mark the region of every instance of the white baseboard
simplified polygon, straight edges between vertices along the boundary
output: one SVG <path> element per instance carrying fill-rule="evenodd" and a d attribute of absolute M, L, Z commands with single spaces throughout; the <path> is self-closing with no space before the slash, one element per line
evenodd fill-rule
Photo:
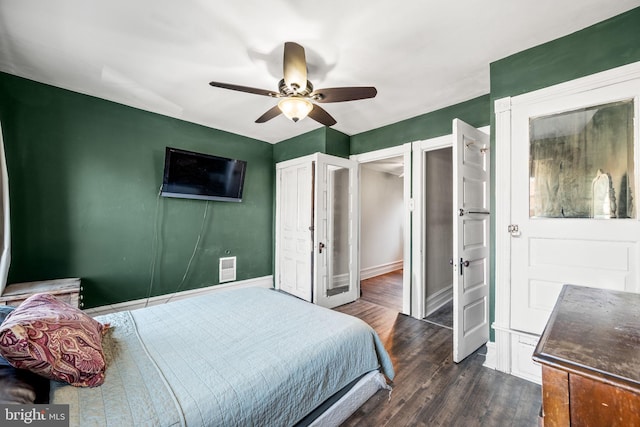
<path fill-rule="evenodd" d="M 540 336 L 518 332 L 511 333 L 512 340 L 511 349 L 512 352 L 511 357 L 512 364 L 511 369 L 511 374 L 538 384 L 542 383 L 542 370 L 540 365 L 532 360 L 532 356 Z"/>
<path fill-rule="evenodd" d="M 487 359 L 484 366 L 489 367 L 489 363 L 493 363 L 496 370 L 519 377 L 541 385 L 541 366 L 532 360 L 532 355 L 539 340 L 539 336 L 534 334 L 513 330 L 508 327 L 494 323 L 492 326 L 495 332 L 495 341 L 492 348 L 488 348 Z M 488 359 L 492 357 L 492 362 Z"/>
<path fill-rule="evenodd" d="M 486 344 L 487 352 L 485 357 L 485 361 L 482 366 L 492 369 L 496 370 L 496 346 L 495 342 L 487 342 Z"/>
<path fill-rule="evenodd" d="M 184 291 L 173 294 L 162 295 L 158 296 L 108 305 L 87 309 L 83 311 L 91 316 L 95 316 L 128 310 L 132 310 L 149 306 L 162 304 L 171 301 L 176 301 L 182 299 L 235 288 L 256 287 L 273 288 L 273 275 L 245 280 Z"/>
<path fill-rule="evenodd" d="M 453 300 L 453 287 L 452 285 L 439 291 L 428 297 L 426 303 L 426 317 L 430 315 L 446 304 Z"/>
<path fill-rule="evenodd" d="M 399 260 L 394 262 L 383 264 L 376 266 L 364 268 L 360 270 L 360 280 L 364 280 L 370 278 L 396 271 L 403 268 L 403 261 Z"/>

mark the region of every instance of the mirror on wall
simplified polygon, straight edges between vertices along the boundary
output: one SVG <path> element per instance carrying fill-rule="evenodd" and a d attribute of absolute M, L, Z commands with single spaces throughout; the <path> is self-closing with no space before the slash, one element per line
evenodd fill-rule
<path fill-rule="evenodd" d="M 348 168 L 330 165 L 327 170 L 328 208 L 329 213 L 327 226 L 328 236 L 333 248 L 332 254 L 329 260 L 328 271 L 329 281 L 327 287 L 327 297 L 349 291 L 349 238 L 351 234 L 349 230 L 349 186 L 350 172 Z"/>

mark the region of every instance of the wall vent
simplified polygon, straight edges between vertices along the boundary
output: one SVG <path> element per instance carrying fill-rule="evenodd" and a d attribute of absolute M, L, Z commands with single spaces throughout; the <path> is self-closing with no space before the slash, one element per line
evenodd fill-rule
<path fill-rule="evenodd" d="M 219 259 L 219 283 L 222 283 L 236 280 L 236 256 L 232 257 L 223 257 Z"/>

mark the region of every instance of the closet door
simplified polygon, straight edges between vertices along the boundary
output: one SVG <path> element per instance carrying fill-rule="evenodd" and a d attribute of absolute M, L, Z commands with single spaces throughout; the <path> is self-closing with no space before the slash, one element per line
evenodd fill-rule
<path fill-rule="evenodd" d="M 357 196 L 358 192 L 357 165 L 355 161 L 317 153 L 315 169 L 316 176 L 315 197 L 315 228 L 317 240 L 314 246 L 314 260 L 315 272 L 314 301 L 320 305 L 331 308 L 354 301 L 358 298 L 359 291 L 358 274 L 359 269 L 357 252 L 358 232 L 357 223 L 358 215 Z"/>
<path fill-rule="evenodd" d="M 313 188 L 314 162 L 309 158 L 302 159 L 278 164 L 276 174 L 276 195 L 277 199 L 276 220 L 276 234 L 275 287 L 307 301 L 312 301 L 313 214 Z"/>
<path fill-rule="evenodd" d="M 276 167 L 276 265 L 275 284 L 276 288 L 311 302 L 330 308 L 356 300 L 359 292 L 357 244 L 358 240 L 357 217 L 357 193 L 357 162 L 320 153 L 312 155 L 280 163 Z"/>

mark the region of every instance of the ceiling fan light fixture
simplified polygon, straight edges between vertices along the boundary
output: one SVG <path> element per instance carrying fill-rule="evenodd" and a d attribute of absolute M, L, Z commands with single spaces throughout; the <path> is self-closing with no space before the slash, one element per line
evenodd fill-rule
<path fill-rule="evenodd" d="M 338 87 L 315 90 L 312 83 L 307 79 L 307 66 L 304 48 L 295 42 L 286 42 L 284 47 L 283 64 L 283 78 L 279 83 L 277 92 L 251 87 L 213 81 L 208 84 L 214 87 L 276 98 L 280 100 L 277 105 L 273 106 L 254 122 L 259 123 L 264 123 L 282 114 L 294 122 L 301 120 L 308 116 L 313 120 L 327 127 L 335 125 L 336 121 L 330 114 L 321 107 L 321 103 L 331 103 L 373 98 L 377 93 L 376 88 L 371 86 L 345 87 Z"/>
<path fill-rule="evenodd" d="M 303 119 L 310 113 L 313 108 L 313 104 L 306 99 L 299 97 L 287 97 L 278 102 L 278 106 L 284 115 L 289 119 L 295 122 Z"/>

